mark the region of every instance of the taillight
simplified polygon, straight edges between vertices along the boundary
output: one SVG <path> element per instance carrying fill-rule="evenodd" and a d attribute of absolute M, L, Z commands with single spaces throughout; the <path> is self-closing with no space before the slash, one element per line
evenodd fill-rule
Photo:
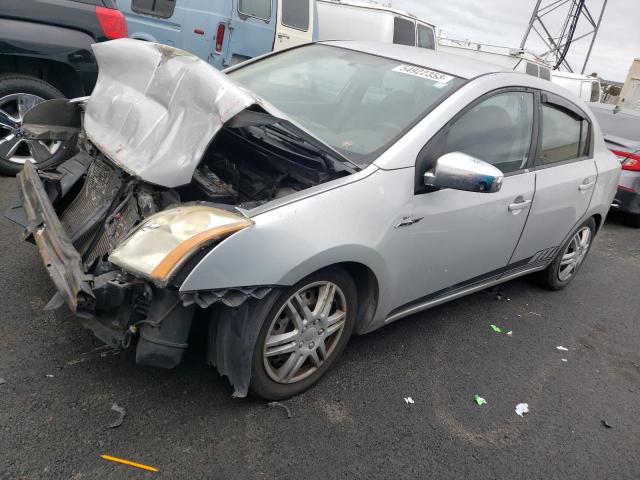
<path fill-rule="evenodd" d="M 621 160 L 622 164 L 621 165 L 623 170 L 636 171 L 640 171 L 640 154 L 631 154 L 624 152 L 614 150 L 610 150 Z"/>
<path fill-rule="evenodd" d="M 215 52 L 217 53 L 221 53 L 223 45 L 224 38 L 225 32 L 225 25 L 224 23 L 220 23 L 217 30 L 215 46 Z"/>
<path fill-rule="evenodd" d="M 119 10 L 97 6 L 95 12 L 101 28 L 106 38 L 111 39 L 126 38 L 128 34 L 125 17 Z"/>

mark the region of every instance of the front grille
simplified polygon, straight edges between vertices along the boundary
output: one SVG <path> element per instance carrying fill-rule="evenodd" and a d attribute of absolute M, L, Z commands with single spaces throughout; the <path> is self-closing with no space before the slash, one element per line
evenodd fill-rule
<path fill-rule="evenodd" d="M 118 211 L 109 212 L 109 208 L 114 204 L 114 199 L 119 203 L 124 202 L 122 198 L 115 199 L 123 184 L 122 175 L 116 167 L 112 166 L 102 159 L 96 158 L 89 168 L 85 182 L 81 191 L 61 216 L 61 223 L 77 249 L 83 257 L 85 265 L 89 266 L 97 259 L 109 253 L 126 234 L 139 221 L 139 216 L 135 196 L 129 193 L 129 199 L 120 206 Z"/>

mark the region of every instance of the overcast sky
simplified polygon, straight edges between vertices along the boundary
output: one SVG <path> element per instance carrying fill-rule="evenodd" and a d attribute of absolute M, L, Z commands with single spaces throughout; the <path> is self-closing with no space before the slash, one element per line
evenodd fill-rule
<path fill-rule="evenodd" d="M 535 4 L 535 0 L 449 0 L 439 1 L 417 0 L 390 0 L 393 7 L 409 11 L 433 24 L 448 37 L 463 39 L 512 47 L 518 47 L 530 18 Z M 609 0 L 607 5 L 599 32 L 585 73 L 597 72 L 602 78 L 623 82 L 634 58 L 640 57 L 640 31 L 639 26 L 640 0 Z M 580 73 L 591 37 L 576 42 L 571 48 L 567 58 L 574 71 Z M 532 30 L 526 47 L 535 53 L 542 53 L 547 49 Z M 592 15 L 597 19 L 603 0 L 587 0 L 586 3 Z M 552 15 L 547 17 L 551 27 L 551 33 L 555 35 L 559 33 L 562 25 L 552 21 Z M 587 31 L 589 25 L 583 17 L 578 24 L 576 36 Z M 542 5 L 550 4 L 550 0 L 543 0 Z M 567 12 L 568 4 L 559 11 Z M 564 16 L 560 15 L 553 17 L 558 19 Z"/>

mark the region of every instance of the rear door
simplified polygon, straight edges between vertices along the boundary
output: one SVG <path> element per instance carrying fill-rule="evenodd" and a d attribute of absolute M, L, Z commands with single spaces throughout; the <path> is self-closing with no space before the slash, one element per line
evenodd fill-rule
<path fill-rule="evenodd" d="M 276 38 L 274 43 L 273 50 L 279 50 L 310 42 L 312 41 L 314 25 L 313 0 L 277 0 L 277 15 Z"/>
<path fill-rule="evenodd" d="M 275 8 L 275 0 L 233 0 L 232 20 L 225 32 L 225 38 L 222 45 L 223 67 L 234 65 L 250 58 L 270 52 L 273 47 L 275 32 L 276 15 Z"/>
<path fill-rule="evenodd" d="M 163 44 L 180 48 L 184 48 L 182 44 L 183 23 L 188 0 L 118 0 L 117 5 L 126 18 L 129 37 Z"/>
<path fill-rule="evenodd" d="M 580 108 L 564 98 L 542 92 L 538 106 L 540 122 L 539 152 L 535 162 L 536 191 L 526 225 L 511 262 L 550 258 L 556 247 L 560 247 L 566 237 L 574 228 L 586 212 L 590 202 L 597 176 L 597 172 L 593 154 L 592 128 L 587 116 Z"/>

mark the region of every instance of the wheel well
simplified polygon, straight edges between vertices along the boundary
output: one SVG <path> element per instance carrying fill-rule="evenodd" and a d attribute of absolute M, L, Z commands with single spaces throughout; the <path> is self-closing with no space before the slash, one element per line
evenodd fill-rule
<path fill-rule="evenodd" d="M 355 328 L 355 333 L 361 333 L 371 321 L 376 311 L 379 295 L 379 287 L 377 278 L 374 272 L 367 266 L 361 263 L 355 262 L 344 262 L 331 265 L 329 267 L 340 267 L 347 271 L 353 279 L 356 286 L 358 298 L 358 309 Z"/>
<path fill-rule="evenodd" d="M 593 218 L 596 224 L 596 233 L 599 231 L 602 223 L 602 216 L 599 214 L 595 214 L 594 213 Z"/>
<path fill-rule="evenodd" d="M 5 74 L 10 73 L 28 75 L 40 79 L 49 83 L 62 92 L 66 97 L 71 98 L 81 96 L 85 94 L 83 86 L 79 76 L 73 68 L 63 63 L 55 61 L 43 59 L 10 55 L 2 55 L 0 58 L 0 74 Z"/>

